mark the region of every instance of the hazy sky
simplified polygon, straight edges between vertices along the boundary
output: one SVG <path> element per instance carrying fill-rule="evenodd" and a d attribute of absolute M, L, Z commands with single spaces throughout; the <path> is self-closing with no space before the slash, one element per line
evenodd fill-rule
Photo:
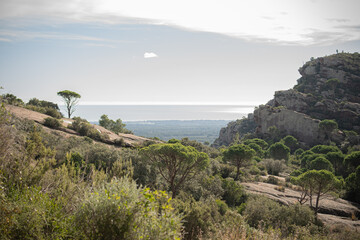
<path fill-rule="evenodd" d="M 274 91 L 292 88 L 299 77 L 298 68 L 311 58 L 333 54 L 337 51 L 355 52 L 360 50 L 360 0 L 251 0 L 247 1 L 233 0 L 131 0 L 127 1 L 95 0 L 58 1 L 40 0 L 0 0 L 0 86 L 4 87 L 1 93 L 12 93 L 26 101 L 33 97 L 56 102 L 61 102 L 55 92 L 68 89 L 82 94 L 81 103 L 209 103 L 256 104 L 265 103 L 272 98 Z"/>

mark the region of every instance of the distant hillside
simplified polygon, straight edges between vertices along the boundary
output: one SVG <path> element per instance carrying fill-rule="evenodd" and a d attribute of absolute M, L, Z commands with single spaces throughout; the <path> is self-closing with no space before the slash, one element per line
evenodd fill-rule
<path fill-rule="evenodd" d="M 359 140 L 357 135 L 360 133 L 360 53 L 340 53 L 329 56 L 312 59 L 298 70 L 302 76 L 293 89 L 275 92 L 274 99 L 270 100 L 266 105 L 261 105 L 254 111 L 253 118 L 249 118 L 245 121 L 230 123 L 228 127 L 221 130 L 218 138 L 213 146 L 229 145 L 238 132 L 241 138 L 248 132 L 240 131 L 234 131 L 234 129 L 243 129 L 243 125 L 253 121 L 256 125 L 256 134 L 259 136 L 269 134 L 269 127 L 275 127 L 283 135 L 291 134 L 306 145 L 313 145 L 322 143 L 326 140 L 330 140 L 340 145 L 346 139 L 347 135 L 344 130 L 350 131 L 355 141 Z M 329 137 L 319 127 L 320 120 L 330 119 L 336 121 L 341 131 L 333 131 Z M 253 131 L 250 128 L 248 133 Z"/>

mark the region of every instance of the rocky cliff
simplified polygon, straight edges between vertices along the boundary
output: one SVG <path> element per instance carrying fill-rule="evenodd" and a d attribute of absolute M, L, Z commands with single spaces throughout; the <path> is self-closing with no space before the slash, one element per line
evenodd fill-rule
<path fill-rule="evenodd" d="M 266 105 L 261 105 L 254 111 L 253 118 L 256 124 L 256 132 L 259 134 L 267 134 L 269 127 L 274 126 L 283 133 L 292 135 L 307 145 L 312 145 L 322 143 L 326 137 L 324 132 L 320 131 L 319 126 L 320 121 L 326 119 L 332 119 L 337 122 L 340 130 L 351 130 L 360 133 L 360 54 L 339 53 L 329 56 L 313 59 L 302 66 L 299 70 L 301 77 L 297 82 L 293 89 L 275 92 L 274 99 L 270 100 Z M 229 145 L 237 133 L 237 129 L 241 129 L 244 123 L 238 121 L 231 123 L 225 128 L 220 131 L 219 138 L 214 142 L 214 146 Z M 330 137 L 332 142 L 333 141 L 339 144 L 346 137 L 342 131 L 334 131 Z M 238 132 L 240 137 L 247 133 L 242 132 Z"/>

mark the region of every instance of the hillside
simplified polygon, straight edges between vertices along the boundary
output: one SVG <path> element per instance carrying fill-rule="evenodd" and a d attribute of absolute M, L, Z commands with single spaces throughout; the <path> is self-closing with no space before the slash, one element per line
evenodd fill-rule
<path fill-rule="evenodd" d="M 233 139 L 235 139 L 237 133 L 242 137 L 248 133 L 255 133 L 260 137 L 265 137 L 270 133 L 269 129 L 274 126 L 282 136 L 288 135 L 292 135 L 300 141 L 306 146 L 311 146 L 329 141 L 335 142 L 338 146 L 346 141 L 359 142 L 360 124 L 360 54 L 356 53 L 340 53 L 329 56 L 313 59 L 302 66 L 299 70 L 301 77 L 293 88 L 288 90 L 275 92 L 274 98 L 264 105 L 260 105 L 246 120 L 230 123 L 227 128 L 221 129 L 219 138 L 215 140 L 214 146 L 229 145 Z M 319 126 L 319 122 L 326 119 L 336 120 L 339 130 L 332 132 L 329 137 L 326 132 L 321 130 Z M 244 124 L 249 125 L 249 122 L 254 123 L 256 127 L 247 131 L 239 131 L 244 128 Z M 349 133 L 345 131 L 354 131 Z"/>
<path fill-rule="evenodd" d="M 147 141 L 154 141 L 144 137 L 137 136 L 132 134 L 126 134 L 122 133 L 116 134 L 108 130 L 101 126 L 95 124 L 91 124 L 98 132 L 102 134 L 106 134 L 108 137 L 105 143 L 113 145 L 119 139 L 123 139 L 124 145 L 130 147 L 135 146 L 139 146 L 143 145 Z M 49 117 L 48 115 L 20 107 L 11 105 L 6 105 L 6 109 L 17 117 L 23 119 L 32 120 L 40 124 L 44 124 L 45 119 Z M 73 136 L 81 136 L 73 130 L 67 127 L 75 120 L 66 118 L 62 118 L 62 127 L 58 129 L 53 129 L 43 126 L 46 130 L 50 131 L 54 131 L 66 137 Z"/>

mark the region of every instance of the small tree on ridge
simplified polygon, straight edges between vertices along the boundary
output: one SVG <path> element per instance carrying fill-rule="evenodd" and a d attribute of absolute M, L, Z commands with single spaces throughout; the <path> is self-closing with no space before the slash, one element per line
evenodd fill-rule
<path fill-rule="evenodd" d="M 68 117 L 69 118 L 71 118 L 72 113 L 75 111 L 75 107 L 78 102 L 78 99 L 81 98 L 81 95 L 75 92 L 68 90 L 64 90 L 59 92 L 58 91 L 57 95 L 61 96 L 63 99 L 65 103 L 67 109 Z"/>

